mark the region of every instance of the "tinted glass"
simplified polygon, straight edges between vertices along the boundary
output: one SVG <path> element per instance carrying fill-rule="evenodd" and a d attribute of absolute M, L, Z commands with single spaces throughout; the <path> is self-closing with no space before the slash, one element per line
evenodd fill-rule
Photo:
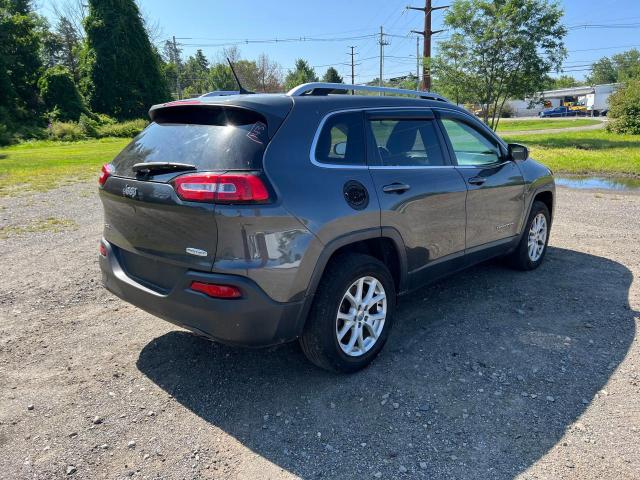
<path fill-rule="evenodd" d="M 457 161 L 458 165 L 484 165 L 497 163 L 501 161 L 501 152 L 497 143 L 485 136 L 473 127 L 466 123 L 455 119 L 443 119 L 442 122 L 451 142 Z"/>
<path fill-rule="evenodd" d="M 216 124 L 172 123 L 153 123 L 137 136 L 112 162 L 115 169 L 114 175 L 135 177 L 132 167 L 135 163 L 148 162 L 173 162 L 193 164 L 201 171 L 208 171 L 226 169 L 261 169 L 264 151 L 268 143 L 267 129 L 263 119 L 252 116 L 244 116 L 226 120 L 218 119 Z"/>
<path fill-rule="evenodd" d="M 318 138 L 315 153 L 315 159 L 321 163 L 345 165 L 361 165 L 365 164 L 364 132 L 361 112 L 348 112 L 344 113 L 336 114 L 327 119 Z"/>
<path fill-rule="evenodd" d="M 371 127 L 381 164 L 385 166 L 421 167 L 428 166 L 440 166 L 445 164 L 434 121 L 425 119 L 404 119 L 396 120 L 370 120 Z"/>

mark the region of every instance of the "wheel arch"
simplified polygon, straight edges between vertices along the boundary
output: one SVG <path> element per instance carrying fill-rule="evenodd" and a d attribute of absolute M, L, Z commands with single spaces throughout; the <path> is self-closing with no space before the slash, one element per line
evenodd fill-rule
<path fill-rule="evenodd" d="M 391 272 L 398 294 L 408 289 L 406 252 L 402 238 L 396 229 L 389 227 L 382 228 L 375 228 L 349 233 L 335 239 L 326 245 L 319 256 L 308 286 L 303 307 L 301 313 L 301 324 L 304 326 L 316 292 L 327 266 L 332 259 L 341 254 L 351 252 L 365 253 L 377 258 L 388 266 Z"/>

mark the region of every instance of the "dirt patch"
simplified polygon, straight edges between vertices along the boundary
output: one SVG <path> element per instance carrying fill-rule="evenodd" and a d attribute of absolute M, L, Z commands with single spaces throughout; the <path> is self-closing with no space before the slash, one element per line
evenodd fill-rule
<path fill-rule="evenodd" d="M 74 230 L 25 232 L 0 240 L 0 471 L 8 478 L 329 478 L 531 479 L 535 478 L 632 479 L 640 472 L 640 349 L 637 338 L 640 297 L 640 196 L 559 190 L 557 213 L 552 229 L 551 247 L 543 267 L 531 273 L 514 272 L 497 261 L 478 266 L 402 299 L 389 343 L 371 367 L 352 376 L 334 376 L 310 366 L 295 344 L 260 351 L 226 347 L 193 336 L 116 299 L 101 287 L 96 253 L 101 231 L 101 211 L 91 183 L 22 198 L 1 199 L 3 224 L 28 223 L 44 217 L 74 219 Z"/>

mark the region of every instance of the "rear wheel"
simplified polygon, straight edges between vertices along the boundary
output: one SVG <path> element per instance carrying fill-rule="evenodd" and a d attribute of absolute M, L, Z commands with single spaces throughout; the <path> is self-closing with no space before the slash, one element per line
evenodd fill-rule
<path fill-rule="evenodd" d="M 522 237 L 518 246 L 514 252 L 510 255 L 511 264 L 516 268 L 522 270 L 531 270 L 537 268 L 542 262 L 547 249 L 550 229 L 550 214 L 548 208 L 543 202 L 535 201 L 533 205 L 525 227 Z"/>
<path fill-rule="evenodd" d="M 381 350 L 385 343 L 391 326 L 396 297 L 394 282 L 388 269 L 383 263 L 371 256 L 360 254 L 345 254 L 334 258 L 327 268 L 320 284 L 300 341 L 302 349 L 309 360 L 318 366 L 330 371 L 346 373 L 354 372 L 367 366 Z"/>

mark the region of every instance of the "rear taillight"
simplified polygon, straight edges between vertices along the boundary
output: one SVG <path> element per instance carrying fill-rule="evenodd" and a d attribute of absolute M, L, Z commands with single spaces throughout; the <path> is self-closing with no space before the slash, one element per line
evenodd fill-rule
<path fill-rule="evenodd" d="M 99 185 L 102 186 L 105 184 L 106 180 L 110 177 L 113 172 L 113 166 L 109 163 L 102 166 L 100 175 L 98 181 Z"/>
<path fill-rule="evenodd" d="M 218 298 L 224 298 L 229 299 L 241 297 L 241 292 L 237 287 L 233 286 L 207 283 L 194 281 L 191 284 L 190 288 L 195 291 L 203 293 L 211 297 Z"/>
<path fill-rule="evenodd" d="M 99 252 L 101 256 L 106 257 L 107 255 L 107 251 L 106 247 L 102 241 L 99 244 Z"/>
<path fill-rule="evenodd" d="M 239 202 L 247 203 L 258 202 L 266 202 L 269 198 L 269 193 L 263 181 L 258 176 L 249 174 L 188 174 L 180 176 L 173 181 L 174 188 L 181 199 L 189 201 L 230 203 Z"/>

